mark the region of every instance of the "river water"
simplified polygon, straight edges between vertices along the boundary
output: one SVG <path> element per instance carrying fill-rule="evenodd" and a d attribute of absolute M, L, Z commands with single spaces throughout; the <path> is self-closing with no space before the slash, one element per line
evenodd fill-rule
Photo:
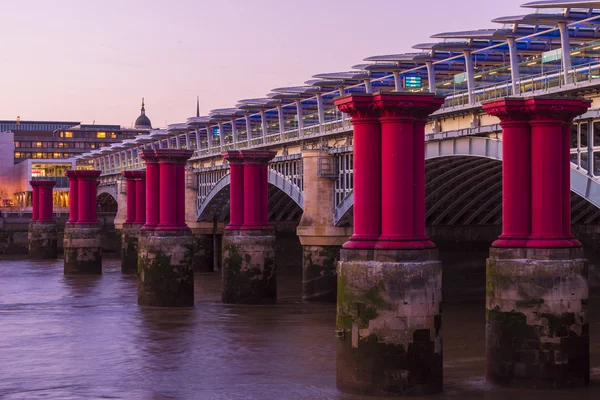
<path fill-rule="evenodd" d="M 156 309 L 140 307 L 136 304 L 136 277 L 121 275 L 119 260 L 105 260 L 103 276 L 65 277 L 62 272 L 62 262 L 36 262 L 0 259 L 0 399 L 104 399 L 297 400 L 353 400 L 374 398 L 340 394 L 335 387 L 335 306 L 323 304 L 304 304 L 300 302 L 301 286 L 299 275 L 279 274 L 279 303 L 274 306 L 233 306 L 220 304 L 220 278 L 218 274 L 197 274 L 195 279 L 196 307 L 188 309 Z M 586 389 L 555 392 L 518 390 L 495 387 L 484 381 L 484 302 L 444 304 L 444 318 L 445 393 L 428 398 L 443 399 L 532 399 L 600 399 L 600 300 L 590 300 L 592 344 L 592 385 Z"/>

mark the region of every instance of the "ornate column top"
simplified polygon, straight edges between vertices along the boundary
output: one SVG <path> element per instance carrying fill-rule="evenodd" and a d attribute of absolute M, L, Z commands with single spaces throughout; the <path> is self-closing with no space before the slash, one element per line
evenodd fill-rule
<path fill-rule="evenodd" d="M 53 187 L 55 186 L 57 182 L 54 180 L 33 180 L 28 183 L 33 187 L 42 187 L 40 186 L 49 187 Z"/>
<path fill-rule="evenodd" d="M 444 97 L 428 93 L 395 92 L 383 93 L 374 93 L 373 105 L 381 117 L 386 118 L 393 117 L 408 118 L 412 118 L 420 120 L 425 119 L 432 113 L 438 110 L 444 102 Z"/>
<path fill-rule="evenodd" d="M 122 174 L 126 179 L 131 180 L 141 179 L 141 180 L 145 179 L 146 175 L 146 171 L 126 171 L 122 172 Z"/>
<path fill-rule="evenodd" d="M 243 159 L 240 151 L 234 150 L 232 151 L 228 151 L 221 153 L 222 157 L 226 160 L 231 164 L 239 164 L 243 163 Z"/>
<path fill-rule="evenodd" d="M 534 97 L 525 100 L 525 106 L 532 122 L 571 122 L 577 116 L 582 114 L 587 111 L 593 101 L 581 98 L 549 97 Z"/>
<path fill-rule="evenodd" d="M 92 170 L 70 170 L 65 172 L 65 175 L 70 178 L 96 179 L 100 176 L 101 172 L 102 171 Z"/>
<path fill-rule="evenodd" d="M 334 104 L 341 112 L 349 114 L 352 118 L 353 122 L 364 120 L 375 119 L 380 116 L 373 106 L 373 94 L 361 93 L 356 93 L 334 98 Z"/>
<path fill-rule="evenodd" d="M 147 149 L 139 151 L 140 157 L 147 162 L 166 162 L 185 163 L 193 154 L 193 150 L 169 149 Z"/>
<path fill-rule="evenodd" d="M 267 151 L 241 150 L 240 155 L 244 162 L 245 163 L 255 163 L 266 164 L 274 158 L 278 153 L 274 151 Z"/>
<path fill-rule="evenodd" d="M 496 117 L 500 119 L 501 123 L 520 122 L 526 122 L 530 120 L 530 115 L 525 106 L 525 98 L 515 98 L 507 97 L 502 99 L 485 102 L 482 105 L 483 110 L 488 114 Z"/>

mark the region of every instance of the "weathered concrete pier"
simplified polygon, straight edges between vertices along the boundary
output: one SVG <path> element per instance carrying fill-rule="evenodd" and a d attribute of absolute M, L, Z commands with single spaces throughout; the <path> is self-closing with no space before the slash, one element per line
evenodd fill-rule
<path fill-rule="evenodd" d="M 97 179 L 102 171 L 86 170 L 77 170 L 75 171 L 67 171 L 66 175 L 69 179 L 70 190 L 69 219 L 65 226 L 64 235 L 64 274 L 102 274 L 102 249 L 99 223 L 97 219 L 96 203 Z"/>
<path fill-rule="evenodd" d="M 590 377 L 589 362 L 589 327 L 587 319 L 588 281 L 588 261 L 584 258 L 581 244 L 571 233 L 570 162 L 570 146 L 569 141 L 572 119 L 587 110 L 592 102 L 573 98 L 542 98 L 514 99 L 509 98 L 484 104 L 484 109 L 501 120 L 503 131 L 503 232 L 493 244 L 487 264 L 486 313 L 487 378 L 493 382 L 509 386 L 541 388 L 566 388 L 588 386 Z"/>
<path fill-rule="evenodd" d="M 123 273 L 137 273 L 138 269 L 138 242 L 141 229 L 146 220 L 146 192 L 145 171 L 126 171 L 122 173 L 126 180 L 127 199 L 126 204 L 126 219 L 123 224 L 121 235 L 121 269 Z"/>
<path fill-rule="evenodd" d="M 425 233 L 425 179 L 424 150 L 424 127 L 427 116 L 441 106 L 443 99 L 429 94 L 386 93 L 378 94 L 350 95 L 337 99 L 335 103 L 341 111 L 350 114 L 354 128 L 354 175 L 354 234 L 343 247 L 338 268 L 337 321 L 337 385 L 340 390 L 354 393 L 378 395 L 420 395 L 437 393 L 442 390 L 441 267 L 435 247 Z"/>
<path fill-rule="evenodd" d="M 222 301 L 226 303 L 259 304 L 275 302 L 277 297 L 275 251 L 275 238 L 273 228 L 268 221 L 268 185 L 267 164 L 276 154 L 275 152 L 261 151 L 230 151 L 222 154 L 229 163 L 231 172 L 230 195 L 230 223 L 225 229 L 223 240 L 223 251 L 222 274 L 223 280 Z"/>
<path fill-rule="evenodd" d="M 193 243 L 191 232 L 185 221 L 185 163 L 193 153 L 190 151 L 165 149 L 143 150 L 140 155 L 146 161 L 146 223 L 142 228 L 138 243 L 138 304 L 149 306 L 175 307 L 194 306 L 193 269 L 192 265 Z"/>
<path fill-rule="evenodd" d="M 29 258 L 42 260 L 45 259 L 57 259 L 57 233 L 56 222 L 53 215 L 52 191 L 56 181 L 46 180 L 29 181 L 32 188 L 32 218 L 29 227 L 28 235 L 29 249 Z"/>

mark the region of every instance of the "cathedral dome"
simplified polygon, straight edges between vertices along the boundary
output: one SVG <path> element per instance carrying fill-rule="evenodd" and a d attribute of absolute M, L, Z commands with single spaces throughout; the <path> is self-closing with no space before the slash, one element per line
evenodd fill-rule
<path fill-rule="evenodd" d="M 134 124 L 134 128 L 137 129 L 151 129 L 152 127 L 150 119 L 146 116 L 145 112 L 145 108 L 144 99 L 142 99 L 141 115 L 137 118 Z"/>

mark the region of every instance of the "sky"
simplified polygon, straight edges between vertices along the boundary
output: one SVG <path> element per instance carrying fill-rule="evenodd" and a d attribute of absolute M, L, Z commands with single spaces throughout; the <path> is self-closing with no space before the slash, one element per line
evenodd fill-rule
<path fill-rule="evenodd" d="M 272 88 L 299 85 L 317 73 L 345 71 L 372 55 L 411 52 L 414 44 L 434 41 L 429 35 L 449 31 L 502 27 L 490 21 L 496 17 L 533 12 L 519 7 L 528 0 L 297 0 L 293 1 L 271 0 L 0 0 L 0 119 L 80 121 L 86 123 L 132 125 L 139 114 L 141 98 L 145 97 L 147 114 L 156 128 L 180 122 L 195 114 L 197 95 L 200 100 L 200 112 L 205 116 L 211 109 L 233 107 L 239 99 L 264 97 Z"/>

